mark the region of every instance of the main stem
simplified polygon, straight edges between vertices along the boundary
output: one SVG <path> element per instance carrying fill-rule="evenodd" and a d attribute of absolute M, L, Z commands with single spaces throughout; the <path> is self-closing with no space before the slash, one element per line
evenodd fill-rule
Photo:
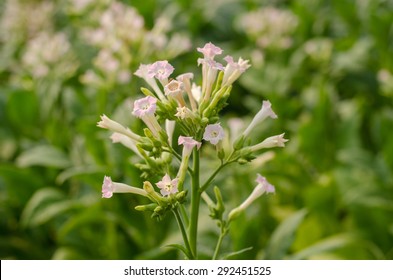
<path fill-rule="evenodd" d="M 193 154 L 193 172 L 192 176 L 191 195 L 191 214 L 189 228 L 189 239 L 192 253 L 196 259 L 197 257 L 197 236 L 198 226 L 199 206 L 200 202 L 199 181 L 199 151 L 196 149 L 194 149 Z"/>

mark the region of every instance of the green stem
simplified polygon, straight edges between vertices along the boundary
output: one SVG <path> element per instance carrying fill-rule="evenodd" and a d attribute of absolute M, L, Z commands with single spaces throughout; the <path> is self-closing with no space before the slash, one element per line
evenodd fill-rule
<path fill-rule="evenodd" d="M 194 149 L 193 154 L 193 166 L 191 198 L 191 215 L 190 219 L 189 232 L 190 244 L 194 257 L 197 258 L 197 239 L 198 221 L 199 211 L 200 197 L 201 193 L 199 191 L 199 151 L 196 149 Z"/>
<path fill-rule="evenodd" d="M 185 208 L 183 204 L 182 204 L 178 207 L 180 207 L 180 212 L 182 216 L 186 226 L 188 227 L 189 223 L 189 220 L 188 215 Z"/>
<path fill-rule="evenodd" d="M 226 227 L 226 223 L 223 221 L 221 221 L 221 232 L 218 240 L 217 243 L 214 254 L 212 258 L 212 260 L 216 260 L 218 256 L 220 248 L 222 244 L 222 242 L 224 238 L 228 232 L 228 228 Z"/>
<path fill-rule="evenodd" d="M 183 222 L 179 213 L 177 209 L 178 208 L 176 208 L 172 210 L 177 221 L 179 227 L 181 231 L 184 243 L 186 248 L 189 252 L 190 256 L 191 254 L 192 259 L 194 259 L 194 255 L 191 249 L 187 235 Z"/>
<path fill-rule="evenodd" d="M 221 233 L 218 240 L 215 250 L 212 260 L 216 260 L 219 252 L 219 250 L 221 246 L 224 236 L 222 233 Z"/>

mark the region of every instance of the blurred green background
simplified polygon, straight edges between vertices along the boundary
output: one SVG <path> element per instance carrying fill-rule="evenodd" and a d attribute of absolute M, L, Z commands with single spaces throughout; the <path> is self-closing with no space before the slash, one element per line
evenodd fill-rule
<path fill-rule="evenodd" d="M 130 102 L 141 95 L 139 87 L 145 85 L 133 74 L 140 64 L 167 59 L 175 68 L 175 75 L 190 71 L 198 74 L 196 48 L 210 41 L 224 49 L 224 54 L 249 59 L 252 65 L 235 85 L 221 124 L 234 132 L 239 124 L 247 124 L 259 109 L 263 100 L 269 100 L 280 118 L 264 123 L 255 133 L 255 143 L 269 136 L 284 132 L 290 140 L 284 149 L 270 151 L 250 165 L 225 170 L 214 183 L 221 187 L 228 210 L 241 203 L 253 189 L 256 173 L 262 173 L 276 188 L 276 195 L 263 197 L 253 204 L 233 226 L 223 245 L 222 252 L 253 248 L 235 257 L 243 259 L 393 259 L 393 0 L 295 0 L 291 1 L 225 0 L 130 1 L 90 0 L 0 0 L 0 259 L 176 259 L 184 256 L 164 245 L 182 241 L 171 215 L 159 223 L 148 216 L 134 210 L 140 199 L 126 195 L 117 195 L 108 200 L 101 199 L 101 186 L 104 175 L 110 175 L 114 180 L 141 186 L 140 171 L 132 165 L 137 161 L 133 153 L 108 139 L 108 132 L 95 127 L 100 115 L 105 114 L 137 131 L 143 126 L 131 116 Z M 208 217 L 207 211 L 203 205 L 201 210 L 199 246 L 202 256 L 211 256 L 219 231 Z M 205 173 L 215 165 L 206 160 Z"/>

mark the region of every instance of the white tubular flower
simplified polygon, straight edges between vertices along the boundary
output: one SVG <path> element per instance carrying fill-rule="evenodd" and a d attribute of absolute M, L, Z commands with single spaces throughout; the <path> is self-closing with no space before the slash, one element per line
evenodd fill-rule
<path fill-rule="evenodd" d="M 168 141 L 170 146 L 172 146 L 173 140 L 172 141 L 175 128 L 175 126 L 176 122 L 171 120 L 166 119 L 165 122 L 165 129 L 168 136 Z"/>
<path fill-rule="evenodd" d="M 222 86 L 228 86 L 233 84 L 241 75 L 244 72 L 251 66 L 248 62 L 250 62 L 248 60 L 244 60 L 241 58 L 238 59 L 238 62 L 234 62 L 233 58 L 231 56 L 227 56 L 223 59 L 228 62 L 227 63 L 226 67 L 225 67 L 223 79 Z"/>
<path fill-rule="evenodd" d="M 173 80 L 171 81 L 165 85 L 164 89 L 165 95 L 174 99 L 175 100 L 176 100 L 180 107 L 181 106 L 186 106 L 186 104 L 182 94 L 183 94 L 184 90 L 184 86 L 182 82 L 175 80 Z"/>
<path fill-rule="evenodd" d="M 143 121 L 151 131 L 155 137 L 159 138 L 159 133 L 162 129 L 157 120 L 154 114 L 156 110 L 156 105 L 157 99 L 151 96 L 147 96 L 147 97 L 139 99 L 134 102 L 133 115 L 143 120 Z"/>
<path fill-rule="evenodd" d="M 193 96 L 192 91 L 191 78 L 192 80 L 194 76 L 193 73 L 185 73 L 183 74 L 178 76 L 177 79 L 179 81 L 183 83 L 184 87 L 185 90 L 187 94 L 193 111 L 196 111 L 197 108 L 196 101 Z"/>
<path fill-rule="evenodd" d="M 218 70 L 224 70 L 223 66 L 219 62 L 214 61 L 214 56 L 222 54 L 222 49 L 218 47 L 211 43 L 207 43 L 203 48 L 197 48 L 198 52 L 200 52 L 204 55 L 204 59 L 200 58 L 198 60 L 198 65 L 202 64 L 202 92 L 204 102 L 209 100 L 213 84 L 216 78 Z"/>
<path fill-rule="evenodd" d="M 102 187 L 102 197 L 105 198 L 111 198 L 113 195 L 113 193 L 131 193 L 136 194 L 147 197 L 147 192 L 144 190 L 140 188 L 133 187 L 126 184 L 114 182 L 112 182 L 111 178 L 105 175 Z"/>
<path fill-rule="evenodd" d="M 151 66 L 151 64 L 146 65 L 141 63 L 138 69 L 134 74 L 135 75 L 145 80 L 148 85 L 153 89 L 157 96 L 160 100 L 166 100 L 166 99 L 160 88 L 159 88 L 155 79 L 155 78 L 148 75 L 148 72 Z"/>
<path fill-rule="evenodd" d="M 177 176 L 179 179 L 179 191 L 183 191 L 183 185 L 187 171 L 189 159 L 192 152 L 195 146 L 199 151 L 202 143 L 195 140 L 191 137 L 179 136 L 178 141 L 178 145 L 183 145 L 182 155 L 182 159 Z"/>
<path fill-rule="evenodd" d="M 262 107 L 259 112 L 255 115 L 253 119 L 249 125 L 243 133 L 243 137 L 247 137 L 252 130 L 260 123 L 268 117 L 275 119 L 277 118 L 277 116 L 273 111 L 271 108 L 271 103 L 268 101 L 263 101 Z"/>
<path fill-rule="evenodd" d="M 120 143 L 131 150 L 140 157 L 143 158 L 136 146 L 136 142 L 127 136 L 116 132 L 112 134 L 110 138 L 112 141 L 112 143 Z"/>
<path fill-rule="evenodd" d="M 202 94 L 202 92 L 201 87 L 197 85 L 194 83 L 193 82 L 191 89 L 192 95 L 194 99 L 195 99 L 197 103 L 200 103 L 201 98 Z"/>
<path fill-rule="evenodd" d="M 101 118 L 101 122 L 100 120 L 97 124 L 97 126 L 103 128 L 125 135 L 129 137 L 133 140 L 137 142 L 139 141 L 141 137 L 130 130 L 131 129 L 126 128 L 117 122 L 112 120 L 105 115 L 102 115 Z"/>
<path fill-rule="evenodd" d="M 229 221 L 234 219 L 242 212 L 252 203 L 261 196 L 265 193 L 274 193 L 275 191 L 275 187 L 268 182 L 265 177 L 264 177 L 257 173 L 257 177 L 256 181 L 258 184 L 254 189 L 248 198 L 239 206 L 235 208 L 229 213 L 228 217 Z"/>
<path fill-rule="evenodd" d="M 282 134 L 269 137 L 260 143 L 250 147 L 251 151 L 253 152 L 257 151 L 261 149 L 277 147 L 285 147 L 285 143 L 289 140 L 284 138 L 285 133 L 282 133 Z"/>

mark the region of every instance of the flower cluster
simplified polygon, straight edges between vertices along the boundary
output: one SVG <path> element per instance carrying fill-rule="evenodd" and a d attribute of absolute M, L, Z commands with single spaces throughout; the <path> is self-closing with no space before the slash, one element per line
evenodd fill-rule
<path fill-rule="evenodd" d="M 92 18 L 93 18 L 91 26 L 85 27 L 82 31 L 83 36 L 87 43 L 92 45 L 98 48 L 98 55 L 93 59 L 94 68 L 87 70 L 85 74 L 81 77 L 82 82 L 97 87 L 115 83 L 120 84 L 125 84 L 129 82 L 131 78 L 131 73 L 129 70 L 132 65 L 146 57 L 152 56 L 153 51 L 155 54 L 173 57 L 189 49 L 190 44 L 187 37 L 177 33 L 169 37 L 170 25 L 170 20 L 164 17 L 158 19 L 153 29 L 149 30 L 146 29 L 144 19 L 135 8 L 129 6 L 117 1 L 110 1 L 110 4 L 106 3 L 101 3 L 101 5 L 95 5 L 96 1 L 84 0 L 72 0 L 77 3 L 72 6 L 71 13 L 83 13 L 88 14 L 88 9 L 97 9 L 94 13 L 90 12 Z M 105 8 L 96 8 L 104 5 Z"/>
<path fill-rule="evenodd" d="M 290 11 L 282 10 L 272 7 L 267 7 L 254 11 L 250 12 L 241 16 L 239 23 L 241 29 L 246 31 L 247 35 L 253 39 L 260 48 L 264 49 L 268 48 L 279 49 L 286 49 L 292 45 L 292 40 L 291 36 L 298 24 L 298 18 L 292 13 Z"/>
<path fill-rule="evenodd" d="M 143 79 L 150 88 L 140 88 L 146 97 L 135 100 L 131 114 L 147 125 L 142 136 L 103 115 L 97 125 L 113 132 L 111 139 L 131 149 L 141 158 L 141 163 L 137 164 L 146 180 L 138 193 L 134 187 L 112 182 L 109 177 L 105 177 L 103 187 L 103 197 L 108 198 L 117 192 L 127 192 L 139 194 L 150 199 L 152 203 L 137 206 L 136 209 L 142 211 L 151 211 L 153 217 L 160 218 L 169 211 L 173 211 L 178 219 L 177 208 L 182 206 L 191 191 L 190 220 L 190 237 L 183 236 L 189 257 L 196 258 L 196 246 L 197 215 L 201 196 L 207 200 L 213 219 L 218 219 L 221 226 L 225 227 L 262 194 L 274 192 L 274 188 L 265 178 L 258 174 L 257 186 L 251 194 L 242 204 L 231 211 L 225 222 L 219 189 L 215 190 L 218 205 L 213 205 L 205 192 L 218 172 L 227 165 L 234 163 L 244 164 L 251 161 L 260 150 L 275 147 L 284 147 L 287 141 L 282 134 L 269 137 L 257 144 L 250 145 L 252 132 L 260 123 L 269 118 L 273 119 L 277 118 L 269 101 L 263 101 L 260 110 L 244 130 L 240 132 L 229 151 L 225 151 L 222 142 L 228 137 L 220 121 L 220 111 L 226 106 L 233 84 L 250 66 L 248 61 L 241 58 L 237 60 L 230 56 L 224 56 L 225 66 L 214 59 L 222 54 L 223 50 L 209 42 L 203 47 L 196 50 L 202 54 L 197 63 L 202 69 L 202 84 L 198 87 L 193 81 L 194 77 L 193 73 L 183 73 L 175 78 L 171 77 L 175 70 L 167 60 L 157 61 L 151 64 L 141 64 L 135 75 Z M 214 147 L 221 163 L 205 183 L 200 183 L 199 167 L 201 158 L 201 152 L 204 146 Z M 173 141 L 175 128 L 180 132 L 177 141 Z"/>

